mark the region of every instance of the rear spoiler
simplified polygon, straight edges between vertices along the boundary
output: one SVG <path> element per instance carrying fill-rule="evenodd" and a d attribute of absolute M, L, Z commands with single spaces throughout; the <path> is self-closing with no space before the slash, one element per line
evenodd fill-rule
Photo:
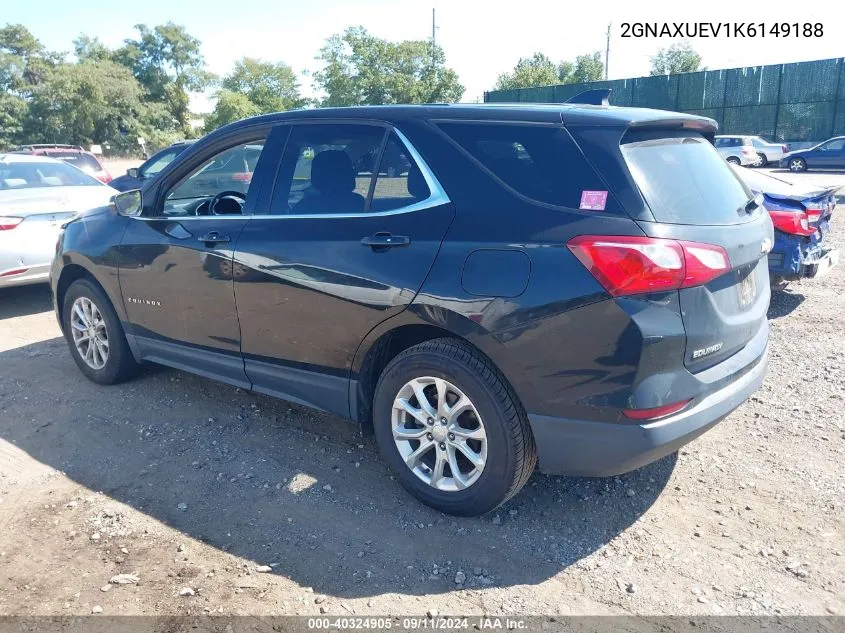
<path fill-rule="evenodd" d="M 609 99 L 612 89 L 608 88 L 606 89 L 595 89 L 584 91 L 566 100 L 565 103 L 572 104 L 579 104 L 594 105 L 609 106 Z"/>

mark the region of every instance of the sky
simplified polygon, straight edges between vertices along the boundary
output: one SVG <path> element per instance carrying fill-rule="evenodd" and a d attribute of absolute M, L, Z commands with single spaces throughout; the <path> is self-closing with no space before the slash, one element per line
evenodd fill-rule
<path fill-rule="evenodd" d="M 709 69 L 801 61 L 845 56 L 845 9 L 839 1 L 825 0 L 798 3 L 781 0 L 710 0 L 706 2 L 601 0 L 597 2 L 533 0 L 345 0 L 247 0 L 243 2 L 216 0 L 72 0 L 0 0 L 0 22 L 22 23 L 50 49 L 72 51 L 72 40 L 82 32 L 115 47 L 134 34 L 133 24 L 157 25 L 172 20 L 200 39 L 209 70 L 221 75 L 230 70 L 236 59 L 246 56 L 285 62 L 300 74 L 303 93 L 312 97 L 311 80 L 306 74 L 320 68 L 315 58 L 326 38 L 352 25 L 361 25 L 378 37 L 396 41 L 432 37 L 432 7 L 436 10 L 436 41 L 444 48 L 447 64 L 456 70 L 466 90 L 463 101 L 482 100 L 483 91 L 492 89 L 499 73 L 510 70 L 519 59 L 540 51 L 556 61 L 573 59 L 580 54 L 605 50 L 607 27 L 611 24 L 609 78 L 615 79 L 647 75 L 653 53 L 678 41 L 671 38 L 622 38 L 622 24 L 640 22 L 674 23 L 699 22 L 729 23 L 822 22 L 824 35 L 818 38 L 697 38 L 689 40 Z M 208 110 L 212 106 L 208 98 L 194 99 L 195 110 Z"/>

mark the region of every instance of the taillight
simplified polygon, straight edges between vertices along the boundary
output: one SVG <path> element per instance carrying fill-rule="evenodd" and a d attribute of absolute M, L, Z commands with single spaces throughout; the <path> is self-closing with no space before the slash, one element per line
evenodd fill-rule
<path fill-rule="evenodd" d="M 685 400 L 683 401 L 659 407 L 646 409 L 627 409 L 623 410 L 623 415 L 630 419 L 641 421 L 650 420 L 654 420 L 668 416 L 678 412 L 685 408 L 692 400 Z"/>
<path fill-rule="evenodd" d="M 720 246 L 668 239 L 632 236 L 588 236 L 573 237 L 567 245 L 570 250 L 612 296 L 623 296 L 671 290 L 706 284 L 730 269 L 730 261 L 726 251 Z"/>
<path fill-rule="evenodd" d="M 781 148 L 783 153 L 788 153 L 788 149 L 787 145 L 782 145 Z"/>
<path fill-rule="evenodd" d="M 0 231 L 13 229 L 20 224 L 24 219 L 20 217 L 0 217 Z"/>
<path fill-rule="evenodd" d="M 788 211 L 770 210 L 769 212 L 775 228 L 785 233 L 794 235 L 805 236 L 813 235 L 816 231 L 815 227 L 810 226 L 810 220 L 807 213 L 800 211 Z"/>

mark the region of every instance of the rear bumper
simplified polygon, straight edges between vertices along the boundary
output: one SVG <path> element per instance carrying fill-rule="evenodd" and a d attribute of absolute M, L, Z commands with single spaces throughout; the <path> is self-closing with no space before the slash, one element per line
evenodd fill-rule
<path fill-rule="evenodd" d="M 17 274 L 6 275 L 2 275 L 2 271 L 0 271 L 0 288 L 27 285 L 32 284 L 45 283 L 49 281 L 49 275 L 50 269 L 49 265 L 38 265 L 27 268 L 25 272 Z"/>
<path fill-rule="evenodd" d="M 538 452 L 539 470 L 548 474 L 600 477 L 622 474 L 646 465 L 676 451 L 718 423 L 750 397 L 763 382 L 768 365 L 768 344 L 755 362 L 754 366 L 728 385 L 698 401 L 694 406 L 676 415 L 646 424 L 614 424 L 535 415 L 528 415 Z"/>

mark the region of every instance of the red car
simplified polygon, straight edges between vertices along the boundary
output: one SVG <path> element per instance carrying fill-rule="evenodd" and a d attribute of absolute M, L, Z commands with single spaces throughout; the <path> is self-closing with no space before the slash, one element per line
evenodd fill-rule
<path fill-rule="evenodd" d="M 107 184 L 111 181 L 112 177 L 94 154 L 85 150 L 81 146 L 61 144 L 28 144 L 16 148 L 13 152 L 35 155 L 47 156 L 68 163 Z"/>

